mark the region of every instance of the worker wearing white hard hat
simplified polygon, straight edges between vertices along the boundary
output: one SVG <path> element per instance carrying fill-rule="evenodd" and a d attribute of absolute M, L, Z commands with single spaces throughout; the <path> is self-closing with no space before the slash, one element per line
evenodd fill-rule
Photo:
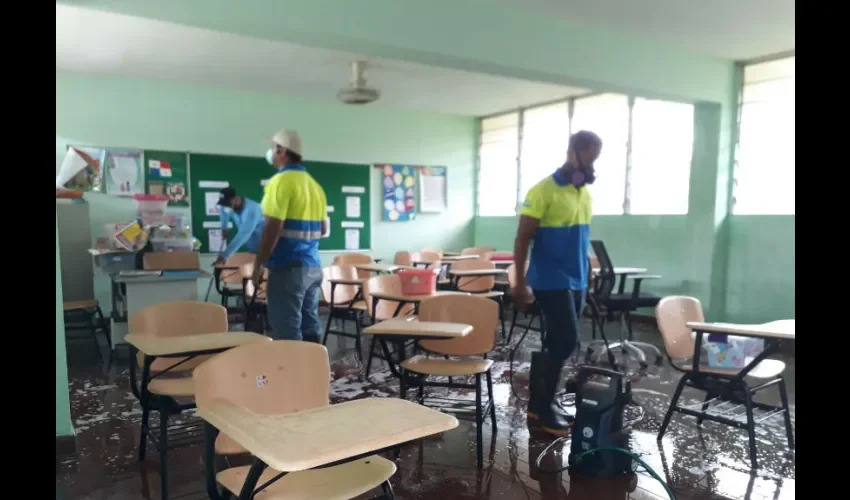
<path fill-rule="evenodd" d="M 267 304 L 269 320 L 275 339 L 321 341 L 320 324 L 318 312 L 320 287 L 323 275 L 318 250 L 319 240 L 326 230 L 327 205 L 325 193 L 321 187 L 306 170 L 302 163 L 303 148 L 299 134 L 292 130 L 281 130 L 270 139 L 272 146 L 266 154 L 267 161 L 278 171 L 266 185 L 262 205 L 265 225 L 255 263 L 252 281 L 258 287 L 264 267 L 268 268 Z"/>

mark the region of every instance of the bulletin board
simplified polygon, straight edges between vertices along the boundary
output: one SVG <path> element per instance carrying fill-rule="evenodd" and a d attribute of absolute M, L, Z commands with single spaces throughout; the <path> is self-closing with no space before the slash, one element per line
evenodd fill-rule
<path fill-rule="evenodd" d="M 416 220 L 417 176 L 418 166 L 379 164 L 375 167 L 381 172 L 382 204 L 382 220 L 387 221 L 399 222 Z"/>
<path fill-rule="evenodd" d="M 180 206 L 185 207 L 190 206 L 188 174 L 188 153 L 180 152 L 145 150 L 143 156 L 144 164 L 146 192 L 150 194 L 158 194 L 170 196 L 168 206 Z"/>
<path fill-rule="evenodd" d="M 191 177 L 189 189 L 193 235 L 201 241 L 201 253 L 217 253 L 221 248 L 210 248 L 210 236 L 215 243 L 220 226 L 217 203 L 219 190 L 225 187 L 233 187 L 239 195 L 261 202 L 265 183 L 275 173 L 264 158 L 237 156 L 190 153 Z M 371 246 L 371 218 L 369 165 L 308 161 L 303 164 L 324 190 L 327 200 L 330 229 L 328 236 L 320 240 L 320 251 L 353 250 L 369 250 Z M 236 232 L 231 230 L 231 239 Z"/>

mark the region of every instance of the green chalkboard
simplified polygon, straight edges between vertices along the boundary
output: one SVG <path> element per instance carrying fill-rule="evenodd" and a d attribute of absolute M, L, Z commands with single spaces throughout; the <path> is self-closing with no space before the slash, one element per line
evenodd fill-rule
<path fill-rule="evenodd" d="M 219 230 L 219 218 L 215 204 L 219 190 L 224 187 L 233 187 L 239 195 L 258 201 L 262 200 L 264 184 L 275 172 L 263 158 L 190 153 L 189 158 L 191 177 L 189 193 L 192 201 L 191 212 L 193 236 L 201 240 L 201 253 L 217 253 L 221 248 L 210 248 L 210 231 Z M 371 245 L 370 166 L 363 164 L 354 164 L 308 161 L 304 166 L 323 188 L 326 194 L 330 221 L 330 235 L 320 241 L 320 250 L 346 250 L 346 231 L 349 232 L 349 244 L 357 240 L 359 250 L 369 250 Z M 359 205 L 358 217 L 346 217 L 355 213 L 346 211 Z M 358 198 L 359 201 L 348 202 L 348 198 Z"/>

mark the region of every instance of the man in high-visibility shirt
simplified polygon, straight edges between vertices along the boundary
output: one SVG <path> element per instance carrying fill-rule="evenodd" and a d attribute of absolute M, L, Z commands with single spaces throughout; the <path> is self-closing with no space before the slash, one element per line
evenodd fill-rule
<path fill-rule="evenodd" d="M 302 146 L 299 133 L 284 129 L 271 138 L 272 148 L 267 151 L 266 159 L 278 171 L 266 185 L 262 205 L 265 224 L 259 249 L 255 261 L 253 281 L 256 287 L 260 283 L 264 265 L 269 271 L 267 294 L 268 317 L 275 339 L 321 342 L 320 325 L 318 310 L 320 286 L 323 276 L 318 250 L 319 241 L 326 229 L 327 205 L 325 192 L 302 165 Z"/>

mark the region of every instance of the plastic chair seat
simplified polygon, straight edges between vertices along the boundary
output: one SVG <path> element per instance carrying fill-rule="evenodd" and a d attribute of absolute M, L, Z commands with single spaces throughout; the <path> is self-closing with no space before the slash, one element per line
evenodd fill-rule
<path fill-rule="evenodd" d="M 448 359 L 428 358 L 418 355 L 410 358 L 401 363 L 401 367 L 407 370 L 426 375 L 441 376 L 460 376 L 481 374 L 487 372 L 492 366 L 494 362 L 488 359 L 466 359 L 462 360 L 454 359 Z"/>
<path fill-rule="evenodd" d="M 194 396 L 194 384 L 191 377 L 184 378 L 156 378 L 150 381 L 148 385 L 148 390 L 153 394 L 167 396 Z"/>
<path fill-rule="evenodd" d="M 254 496 L 255 500 L 347 500 L 363 494 L 379 486 L 390 478 L 396 471 L 396 464 L 379 456 L 371 456 L 359 460 L 327 468 L 294 472 L 287 474 Z M 238 495 L 249 470 L 248 466 L 227 469 L 217 474 L 216 479 L 218 483 L 234 494 Z M 267 467 L 256 484 L 261 485 L 278 475 L 279 471 Z"/>
<path fill-rule="evenodd" d="M 746 376 L 761 379 L 771 379 L 783 373 L 786 367 L 785 363 L 779 360 L 769 359 L 765 359 L 749 372 Z M 718 375 L 734 376 L 740 373 L 741 369 L 733 369 L 713 368 L 706 366 L 699 366 L 699 373 Z M 674 364 L 681 370 L 689 372 L 693 372 L 692 363 L 689 359 L 685 361 L 678 361 Z"/>

